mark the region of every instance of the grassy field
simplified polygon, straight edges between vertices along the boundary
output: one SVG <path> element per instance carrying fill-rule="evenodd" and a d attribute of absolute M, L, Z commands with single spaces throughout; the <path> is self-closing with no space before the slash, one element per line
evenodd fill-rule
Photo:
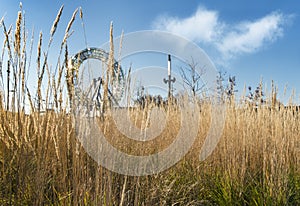
<path fill-rule="evenodd" d="M 111 172 L 100 166 L 88 156 L 76 138 L 70 116 L 62 112 L 58 113 L 48 112 L 42 115 L 35 113 L 28 115 L 20 113 L 9 113 L 3 110 L 0 114 L 1 128 L 0 132 L 1 138 L 1 172 L 0 191 L 1 204 L 21 205 L 25 204 L 84 205 L 170 205 L 176 203 L 182 205 L 300 205 L 300 173 L 299 169 L 300 159 L 300 132 L 299 113 L 293 114 L 292 110 L 270 110 L 266 108 L 260 108 L 256 111 L 250 107 L 237 108 L 229 104 L 224 132 L 216 149 L 210 157 L 202 163 L 198 159 L 200 148 L 209 127 L 209 105 L 201 111 L 201 118 L 204 122 L 200 126 L 200 131 L 191 151 L 177 164 L 168 170 L 153 176 L 137 177 L 130 177 Z M 124 138 L 117 130 L 108 118 L 101 123 L 106 131 L 106 136 L 114 146 L 129 153 L 143 155 L 153 153 L 153 149 L 162 149 L 173 139 L 180 125 L 172 110 L 172 118 L 159 139 L 148 143 L 143 148 L 137 143 Z M 143 111 L 136 110 L 132 113 L 134 118 L 139 119 Z"/>
<path fill-rule="evenodd" d="M 73 118 L 67 111 L 69 98 L 63 98 L 62 88 L 69 88 L 68 93 L 72 93 L 71 73 L 67 69 L 68 52 L 67 43 L 69 32 L 77 12 L 73 15 L 66 29 L 66 35 L 62 41 L 60 54 L 64 54 L 64 64 L 58 64 L 58 74 L 53 79 L 48 67 L 47 56 L 63 9 L 61 8 L 52 26 L 50 39 L 45 51 L 41 50 L 42 33 L 38 41 L 37 56 L 37 65 L 29 66 L 25 55 L 27 39 L 22 35 L 24 31 L 22 13 L 18 13 L 15 32 L 9 30 L 1 23 L 6 38 L 3 51 L 13 63 L 6 65 L 1 63 L 1 70 L 11 72 L 11 85 L 16 93 L 8 104 L 6 87 L 2 89 L 0 101 L 0 205 L 7 205 L 300 205 L 300 113 L 291 107 L 283 109 L 276 105 L 272 107 L 261 106 L 255 107 L 245 103 L 226 103 L 226 121 L 221 139 L 213 153 L 203 162 L 199 162 L 199 152 L 211 124 L 211 104 L 207 102 L 201 105 L 199 132 L 196 141 L 187 155 L 173 167 L 158 174 L 138 177 L 126 176 L 112 172 L 98 165 L 85 151 L 76 137 Z M 171 105 L 166 109 L 167 121 L 166 126 L 159 138 L 143 144 L 126 138 L 118 131 L 108 114 L 99 124 L 108 140 L 117 148 L 131 154 L 145 155 L 164 149 L 175 138 L 180 126 L 180 115 L 176 106 Z M 137 126 L 144 127 L 149 107 L 130 111 L 132 120 Z M 30 91 L 26 86 L 25 75 L 28 70 L 38 73 L 37 91 Z M 53 100 L 55 111 L 40 112 L 45 104 L 42 99 L 48 101 Z M 31 113 L 26 115 L 23 111 L 24 98 L 31 104 Z M 41 86 L 43 82 L 47 85 L 45 92 Z M 36 92 L 37 99 L 32 98 Z"/>

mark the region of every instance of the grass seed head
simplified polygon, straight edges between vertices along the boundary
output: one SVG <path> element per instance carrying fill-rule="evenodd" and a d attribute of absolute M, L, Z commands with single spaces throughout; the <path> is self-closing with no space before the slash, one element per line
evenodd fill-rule
<path fill-rule="evenodd" d="M 54 33 L 55 34 L 58 24 L 60 20 L 60 18 L 62 14 L 64 6 L 62 5 L 54 21 L 50 31 L 50 34 L 53 38 Z"/>
<path fill-rule="evenodd" d="M 18 17 L 16 23 L 15 39 L 14 45 L 15 47 L 15 51 L 18 55 L 19 56 L 20 56 L 21 40 L 21 27 L 22 17 L 22 13 L 20 10 L 18 13 Z"/>

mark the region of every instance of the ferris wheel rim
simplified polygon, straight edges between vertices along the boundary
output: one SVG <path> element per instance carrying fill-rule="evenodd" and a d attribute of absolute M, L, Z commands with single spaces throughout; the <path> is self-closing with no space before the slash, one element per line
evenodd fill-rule
<path fill-rule="evenodd" d="M 79 91 L 81 91 L 80 86 L 81 84 L 77 81 L 79 77 L 80 76 L 79 71 L 80 66 L 84 63 L 84 61 L 91 59 L 95 59 L 105 63 L 108 65 L 109 53 L 104 50 L 100 48 L 93 47 L 89 47 L 80 51 L 74 55 L 69 59 L 69 67 L 72 71 L 74 73 L 73 80 L 73 81 L 75 88 L 79 88 Z M 114 62 L 113 67 L 114 72 L 113 73 L 119 78 L 114 78 L 114 82 L 118 83 L 117 84 L 113 84 L 124 88 L 125 82 L 126 82 L 124 72 L 121 66 L 118 61 L 115 60 L 117 59 L 113 59 Z M 114 100 L 113 102 L 118 105 L 118 103 L 116 99 L 120 99 L 123 94 L 124 90 L 121 94 L 119 90 L 116 94 L 111 91 L 111 87 L 109 90 L 109 96 Z M 93 81 L 101 79 L 100 84 L 104 83 L 101 81 L 103 81 L 101 77 L 97 77 L 93 79 Z M 83 92 L 78 92 L 81 93 Z"/>

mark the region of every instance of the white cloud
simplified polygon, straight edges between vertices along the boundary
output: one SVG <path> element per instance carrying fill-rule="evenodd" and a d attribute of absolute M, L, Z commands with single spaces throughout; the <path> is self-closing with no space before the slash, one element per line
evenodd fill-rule
<path fill-rule="evenodd" d="M 193 15 L 189 17 L 181 19 L 176 17 L 163 16 L 156 19 L 153 24 L 155 29 L 163 30 L 181 35 L 193 41 L 200 43 L 208 43 L 219 51 L 223 58 L 227 59 L 242 54 L 255 52 L 264 47 L 266 44 L 271 43 L 284 35 L 284 27 L 288 21 L 293 16 L 289 15 L 285 15 L 279 12 L 274 12 L 259 19 L 251 21 L 246 21 L 233 25 L 223 23 L 220 19 L 217 11 L 209 10 L 203 7 L 199 7 Z"/>
<path fill-rule="evenodd" d="M 210 11 L 203 7 L 199 7 L 195 13 L 191 16 L 187 18 L 180 19 L 176 17 L 162 16 L 156 19 L 153 25 L 155 29 L 164 30 L 184 36 L 189 39 L 193 41 L 200 42 L 213 42 L 221 32 L 222 28 L 222 24 L 218 20 L 218 12 L 214 11 Z"/>
<path fill-rule="evenodd" d="M 283 14 L 279 13 L 272 13 L 264 17 L 255 21 L 249 22 L 245 22 L 238 25 L 231 31 L 224 35 L 221 41 L 217 43 L 217 47 L 224 57 L 229 57 L 244 53 L 252 53 L 258 50 L 263 47 L 267 43 L 273 42 L 283 35 L 283 27 L 285 22 L 285 18 L 286 18 Z"/>

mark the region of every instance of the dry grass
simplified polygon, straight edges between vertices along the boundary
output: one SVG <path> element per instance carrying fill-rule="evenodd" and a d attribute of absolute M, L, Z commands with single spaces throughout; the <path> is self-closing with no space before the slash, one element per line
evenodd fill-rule
<path fill-rule="evenodd" d="M 3 88 L 4 93 L 0 95 L 0 205 L 7 205 L 191 205 L 300 205 L 300 114 L 291 108 L 287 109 L 264 107 L 255 108 L 246 104 L 227 104 L 227 113 L 225 126 L 222 137 L 216 149 L 210 157 L 201 163 L 198 158 L 200 150 L 211 123 L 211 106 L 209 102 L 201 105 L 199 132 L 196 140 L 191 150 L 178 164 L 164 172 L 152 176 L 136 177 L 125 176 L 111 172 L 100 166 L 91 158 L 87 154 L 76 137 L 72 116 L 66 112 L 68 105 L 69 98 L 63 99 L 61 90 L 67 85 L 62 74 L 66 71 L 68 59 L 67 40 L 69 36 L 70 28 L 77 14 L 77 9 L 74 13 L 67 27 L 60 54 L 65 50 L 65 60 L 64 64 L 57 63 L 58 78 L 47 69 L 47 57 L 49 48 L 59 20 L 62 14 L 63 6 L 58 13 L 53 25 L 47 51 L 43 63 L 40 57 L 43 52 L 40 47 L 42 42 L 42 33 L 39 39 L 37 67 L 39 85 L 37 93 L 40 104 L 38 110 L 35 109 L 34 100 L 28 88 L 22 89 L 21 85 L 14 86 L 16 93 L 20 90 L 24 92 L 31 105 L 31 114 L 26 114 L 20 109 L 15 112 L 14 108 L 23 108 L 22 101 L 13 101 L 17 103 L 12 106 L 12 98 L 6 99 L 8 92 Z M 109 115 L 99 123 L 109 142 L 117 148 L 130 154 L 141 155 L 152 154 L 165 148 L 173 141 L 180 128 L 181 115 L 177 107 L 173 105 L 168 108 L 160 108 L 166 110 L 167 121 L 162 133 L 154 140 L 144 143 L 130 140 L 120 133 Z M 2 24 L 6 41 L 3 49 L 11 61 L 17 60 L 25 61 L 19 54 L 20 48 L 24 48 L 25 41 L 20 40 L 21 21 L 25 21 L 18 12 L 15 46 L 15 55 L 11 50 L 11 32 Z M 149 106 L 143 109 L 137 108 L 129 111 L 132 122 L 139 128 L 151 127 L 149 120 Z M 39 112 L 45 105 L 41 102 L 42 98 L 53 99 L 56 103 L 53 111 Z M 45 97 L 42 97 L 41 87 L 46 70 L 48 74 L 48 83 L 50 90 Z M 13 83 L 24 82 L 24 75 L 12 75 Z M 13 64 L 13 71 L 19 71 L 21 66 L 24 71 L 28 71 L 20 64 Z M 4 71 L 11 68 L 1 64 Z M 79 11 L 82 18 L 82 10 Z M 272 97 L 276 96 L 273 92 Z"/>
<path fill-rule="evenodd" d="M 209 112 L 205 111 L 201 112 L 201 120 L 204 120 L 193 148 L 177 165 L 162 173 L 153 176 L 139 177 L 130 177 L 116 174 L 98 166 L 96 162 L 88 156 L 75 137 L 71 116 L 65 113 L 48 112 L 42 115 L 35 113 L 30 115 L 10 113 L 2 110 L 0 114 L 1 156 L 1 200 L 3 204 L 75 204 L 110 204 L 114 205 L 121 204 L 168 205 L 176 202 L 193 205 L 202 203 L 209 204 L 227 205 L 236 203 L 253 205 L 286 204 L 299 204 L 299 180 L 300 149 L 299 140 L 300 132 L 299 115 L 288 111 L 279 111 L 262 108 L 257 111 L 250 107 L 237 108 L 229 105 L 224 133 L 218 146 L 212 155 L 204 162 L 198 161 L 199 151 L 209 126 Z M 175 138 L 180 125 L 179 119 L 180 115 L 172 112 L 166 127 L 161 135 L 156 139 L 143 144 L 129 140 L 119 133 L 111 120 L 107 119 L 100 124 L 105 125 L 106 137 L 117 148 L 130 154 L 139 155 L 145 155 L 162 150 Z M 141 110 L 132 111 L 133 118 L 137 118 L 137 122 L 141 122 Z"/>

